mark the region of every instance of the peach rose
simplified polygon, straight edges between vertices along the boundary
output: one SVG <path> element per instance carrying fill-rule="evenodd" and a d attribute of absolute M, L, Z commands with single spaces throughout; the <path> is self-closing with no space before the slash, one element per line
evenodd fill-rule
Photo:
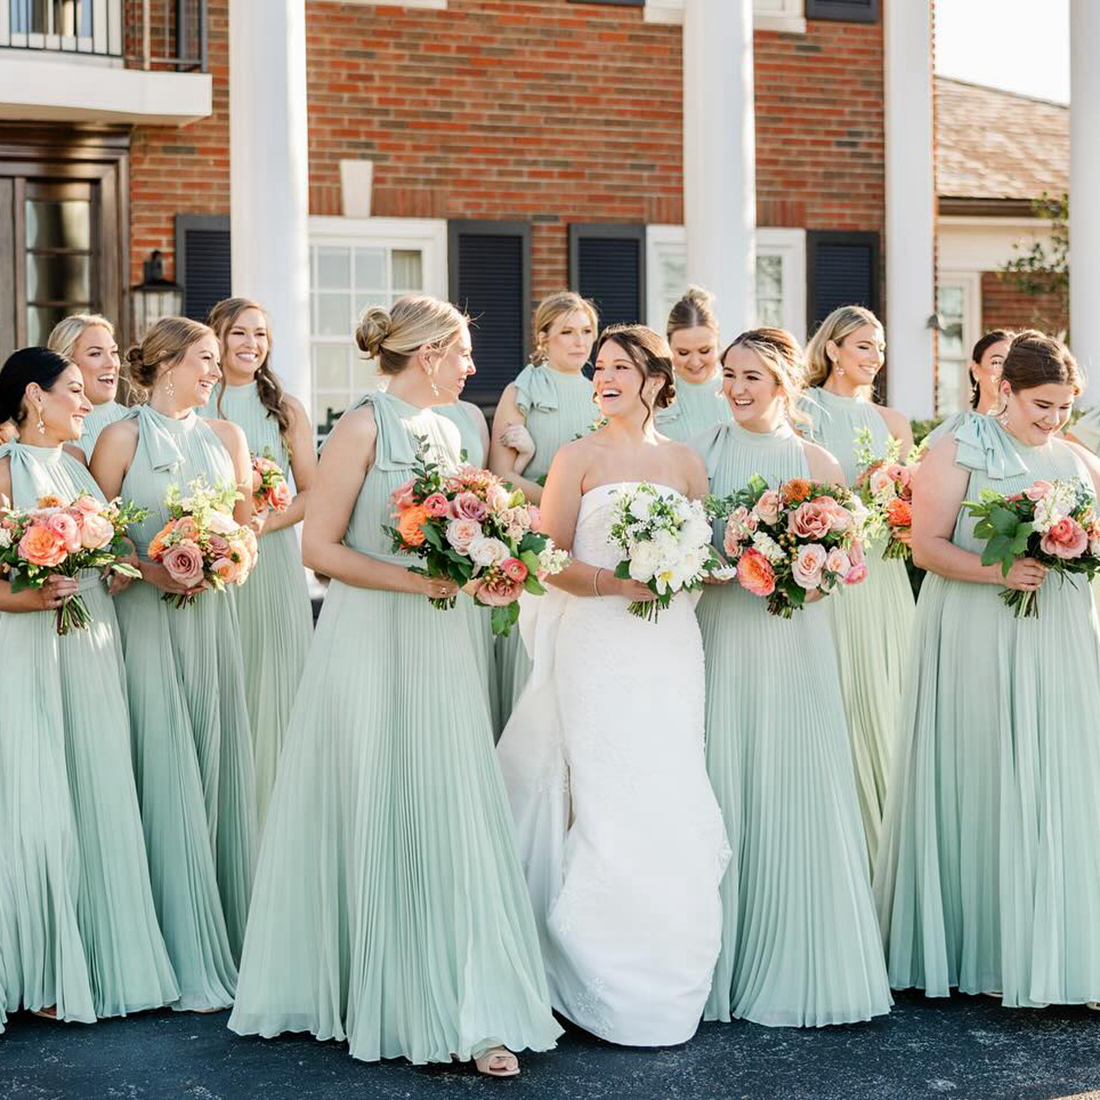
<path fill-rule="evenodd" d="M 271 507 L 277 512 L 285 512 L 289 507 L 293 499 L 293 495 L 289 485 L 285 480 L 281 480 L 269 489 L 268 500 Z"/>
<path fill-rule="evenodd" d="M 163 563 L 170 576 L 178 583 L 187 587 L 194 587 L 202 582 L 204 575 L 204 562 L 201 550 L 193 542 L 181 542 L 170 547 L 164 554 Z"/>
<path fill-rule="evenodd" d="M 1074 519 L 1066 517 L 1054 524 L 1041 538 L 1040 547 L 1043 552 L 1062 559 L 1070 559 L 1080 557 L 1088 547 L 1088 534 Z"/>
<path fill-rule="evenodd" d="M 846 531 L 852 524 L 852 514 L 832 496 L 826 495 L 816 499 L 813 503 L 823 509 L 829 518 L 830 530 L 837 532 Z"/>
<path fill-rule="evenodd" d="M 825 562 L 825 572 L 836 575 L 836 578 L 842 580 L 847 577 L 852 567 L 851 560 L 844 550 L 836 546 L 828 552 Z"/>
<path fill-rule="evenodd" d="M 425 535 L 421 527 L 429 517 L 422 505 L 411 505 L 401 512 L 397 521 L 397 529 L 400 536 L 407 545 L 413 547 L 419 547 L 425 540 Z"/>
<path fill-rule="evenodd" d="M 60 565 L 67 556 L 65 540 L 58 532 L 46 525 L 32 524 L 25 532 L 19 544 L 19 555 L 34 565 L 50 568 Z"/>
<path fill-rule="evenodd" d="M 522 582 L 515 580 L 498 570 L 493 570 L 484 578 L 478 586 L 475 593 L 476 599 L 484 605 L 492 607 L 501 607 L 510 605 L 518 600 L 523 590 Z"/>
<path fill-rule="evenodd" d="M 819 588 L 827 558 L 827 551 L 823 545 L 816 543 L 800 546 L 795 560 L 792 565 L 792 574 L 796 582 L 805 589 L 810 590 Z"/>
<path fill-rule="evenodd" d="M 500 565 L 501 570 L 509 579 L 522 584 L 526 579 L 528 574 L 528 570 L 525 564 L 515 557 L 510 557 L 502 561 Z"/>
<path fill-rule="evenodd" d="M 788 531 L 798 537 L 817 540 L 825 538 L 832 527 L 832 516 L 828 508 L 817 501 L 809 501 L 800 505 L 788 518 Z"/>
<path fill-rule="evenodd" d="M 1024 491 L 1024 495 L 1032 502 L 1037 502 L 1050 494 L 1053 490 L 1053 484 L 1045 480 L 1038 480 L 1030 487 Z"/>
<path fill-rule="evenodd" d="M 176 521 L 175 532 L 178 538 L 194 541 L 198 536 L 198 527 L 193 518 L 189 516 L 185 516 Z"/>
<path fill-rule="evenodd" d="M 415 502 L 413 490 L 416 483 L 416 478 L 411 478 L 394 489 L 390 497 L 391 502 L 397 511 L 402 511 L 413 506 Z"/>
<path fill-rule="evenodd" d="M 87 495 L 83 495 L 78 497 L 73 501 L 72 508 L 77 510 L 84 514 L 99 514 L 103 511 L 104 507 L 103 503 Z"/>
<path fill-rule="evenodd" d="M 742 556 L 737 567 L 738 582 L 751 594 L 761 597 L 770 596 L 775 590 L 775 572 L 765 556 L 755 549 L 749 549 Z"/>
<path fill-rule="evenodd" d="M 61 537 L 64 542 L 66 551 L 72 554 L 81 548 L 80 528 L 73 517 L 64 512 L 59 512 L 50 516 L 46 524 Z"/>
<path fill-rule="evenodd" d="M 770 490 L 765 491 L 755 505 L 753 510 L 760 520 L 768 525 L 773 525 L 778 521 L 780 508 L 780 499 L 778 491 Z"/>
<path fill-rule="evenodd" d="M 450 505 L 447 499 L 442 493 L 437 492 L 429 495 L 423 502 L 422 506 L 430 517 L 435 518 L 439 518 L 448 515 L 450 509 Z"/>
<path fill-rule="evenodd" d="M 470 545 L 474 540 L 482 537 L 482 529 L 480 523 L 470 518 L 456 518 L 447 523 L 446 538 L 455 551 L 461 554 L 467 553 Z"/>
<path fill-rule="evenodd" d="M 98 550 L 110 545 L 114 538 L 114 528 L 110 521 L 98 514 L 88 513 L 85 517 L 80 537 L 82 546 L 86 549 L 93 550 Z"/>
<path fill-rule="evenodd" d="M 885 511 L 887 520 L 892 527 L 899 528 L 910 527 L 912 523 L 912 508 L 910 502 L 897 497 L 888 504 Z"/>
<path fill-rule="evenodd" d="M 155 561 L 160 559 L 164 552 L 166 539 L 175 532 L 176 521 L 170 520 L 157 534 L 150 543 L 147 552 L 150 559 Z"/>
<path fill-rule="evenodd" d="M 239 584 L 243 571 L 243 562 L 237 562 L 227 557 L 219 557 L 212 563 L 211 568 L 214 574 L 218 576 L 226 584 Z"/>

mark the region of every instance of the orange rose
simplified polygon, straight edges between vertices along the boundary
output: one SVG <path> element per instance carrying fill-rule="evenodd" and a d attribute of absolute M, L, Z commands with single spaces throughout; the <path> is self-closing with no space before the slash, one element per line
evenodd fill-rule
<path fill-rule="evenodd" d="M 155 537 L 150 543 L 148 549 L 148 555 L 151 560 L 158 560 L 165 550 L 165 541 L 170 534 L 172 534 L 175 528 L 175 521 L 169 521 Z"/>
<path fill-rule="evenodd" d="M 912 523 L 912 511 L 910 502 L 900 498 L 895 498 L 889 502 L 886 508 L 886 516 L 890 526 L 897 528 L 909 527 Z"/>
<path fill-rule="evenodd" d="M 811 484 L 807 479 L 796 478 L 788 481 L 781 486 L 780 493 L 785 503 L 800 503 L 809 497 L 811 490 Z"/>
<path fill-rule="evenodd" d="M 27 528 L 18 546 L 20 556 L 35 565 L 51 568 L 61 564 L 67 556 L 66 543 L 62 535 L 50 528 L 36 524 Z"/>
<path fill-rule="evenodd" d="M 425 535 L 420 526 L 429 519 L 426 509 L 421 505 L 415 505 L 408 508 L 399 515 L 397 522 L 397 529 L 400 536 L 408 546 L 415 547 L 422 545 L 425 540 Z"/>

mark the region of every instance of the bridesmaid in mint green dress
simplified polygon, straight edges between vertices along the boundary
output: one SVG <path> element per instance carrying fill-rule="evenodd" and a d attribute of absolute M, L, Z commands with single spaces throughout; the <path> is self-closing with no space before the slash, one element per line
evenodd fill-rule
<path fill-rule="evenodd" d="M 390 380 L 386 391 L 368 395 L 344 415 L 326 442 L 302 541 L 306 562 L 332 578 L 288 730 L 283 759 L 268 815 L 231 1029 L 243 1035 L 306 1031 L 320 1040 L 347 1040 L 351 1055 L 365 1061 L 402 1057 L 416 1063 L 475 1059 L 480 1072 L 507 1077 L 519 1071 L 514 1051 L 550 1049 L 561 1031 L 551 1014 L 540 950 L 482 694 L 470 689 L 479 672 L 467 620 L 428 602 L 457 592 L 453 583 L 410 572 L 408 555 L 394 555 L 382 526 L 392 524 L 391 493 L 412 476 L 421 437 L 435 460 L 453 467 L 459 462 L 459 432 L 429 406 L 452 399 L 473 371 L 467 323 L 451 305 L 424 297 L 406 297 L 387 308 L 369 307 L 360 322 L 357 341 Z"/>
<path fill-rule="evenodd" d="M 479 674 L 486 687 L 493 729 L 494 741 L 498 740 L 503 728 L 500 717 L 499 677 L 495 652 L 496 640 L 491 628 L 489 611 L 472 600 L 462 600 L 455 608 L 468 619 L 479 663 Z M 462 450 L 471 466 L 486 467 L 489 444 L 489 434 L 486 419 L 480 408 L 471 402 L 457 401 L 450 404 L 436 406 L 435 411 L 455 424 L 460 433 Z"/>
<path fill-rule="evenodd" d="M 236 976 L 234 963 L 243 942 L 256 848 L 255 786 L 236 608 L 229 592 L 200 591 L 193 605 L 178 609 L 163 601 L 163 594 L 183 591 L 162 566 L 147 560 L 148 545 L 169 517 L 163 500 L 170 485 L 186 490 L 200 476 L 209 485 L 236 485 L 243 494 L 233 515 L 239 524 L 249 523 L 251 476 L 246 440 L 237 425 L 201 419 L 194 410 L 209 400 L 219 376 L 217 340 L 207 326 L 182 318 L 167 318 L 157 322 L 130 356 L 133 375 L 150 393 L 149 403 L 132 409 L 126 419 L 104 430 L 94 455 L 92 471 L 108 496 L 119 494 L 151 510 L 148 519 L 134 529 L 144 582 L 134 583 L 117 601 L 130 701 L 134 763 L 157 909 L 181 988 L 181 1009 L 220 1009 L 231 1003 Z"/>
<path fill-rule="evenodd" d="M 925 452 L 931 449 L 940 439 L 952 436 L 973 411 L 988 415 L 1000 406 L 998 387 L 1003 362 L 1014 334 L 1005 330 L 992 330 L 981 337 L 974 345 L 968 371 L 970 383 L 970 407 L 945 419 L 926 436 L 923 446 Z"/>
<path fill-rule="evenodd" d="M 123 418 L 128 409 L 117 401 L 120 380 L 120 359 L 113 326 L 109 320 L 97 314 L 73 314 L 57 323 L 49 335 L 48 347 L 73 362 L 80 368 L 85 387 L 85 394 L 93 409 L 85 419 L 81 436 L 77 443 L 89 461 L 100 433 L 106 426 Z"/>
<path fill-rule="evenodd" d="M 918 607 L 913 662 L 905 693 L 900 742 L 887 805 L 875 889 L 892 987 L 923 989 L 928 996 L 948 996 L 951 990 L 999 996 L 1006 1007 L 1095 1002 L 1100 995 L 1100 744 L 1095 730 L 1100 707 L 1100 638 L 1089 587 L 1084 577 L 1045 578 L 1043 567 L 1029 558 L 1016 562 L 1006 579 L 998 566 L 982 566 L 972 518 L 961 507 L 987 487 L 1001 494 L 1020 493 L 1038 480 L 1079 480 L 1094 491 L 1100 466 L 1088 452 L 1057 437 L 1081 385 L 1075 363 L 1062 344 L 1037 332 L 1017 335 L 1002 368 L 1003 409 L 996 417 L 973 415 L 926 457 L 915 485 L 913 544 L 916 561 L 928 570 Z M 1018 619 L 998 596 L 1003 587 L 1037 591 L 1039 618 Z"/>
<path fill-rule="evenodd" d="M 705 1012 L 706 1020 L 746 1019 L 768 1026 L 821 1026 L 866 1020 L 889 1011 L 891 1003 L 872 897 L 837 667 L 826 609 L 813 603 L 788 620 L 768 615 L 764 602 L 734 582 L 706 587 L 697 608 L 706 659 L 707 770 L 723 813 L 734 857 L 723 883 L 724 938 Z M 841 481 L 840 465 L 826 451 L 797 437 L 786 413 L 796 400 L 802 353 L 791 335 L 766 328 L 742 334 L 723 356 L 725 393 L 732 411 L 731 423 L 713 427 L 695 442 L 707 463 L 711 492 L 724 496 L 743 488 L 756 473 L 773 488 L 794 477 Z M 724 525 L 716 523 L 716 543 L 721 548 Z"/>
<path fill-rule="evenodd" d="M 214 401 L 198 410 L 201 416 L 228 420 L 243 429 L 252 455 L 271 455 L 297 492 L 284 514 L 266 511 L 252 519 L 259 534 L 259 560 L 246 584 L 234 592 L 240 623 L 246 692 L 256 777 L 258 827 L 262 829 L 290 713 L 313 634 L 312 610 L 295 527 L 302 520 L 316 468 L 313 432 L 307 412 L 299 401 L 284 393 L 270 366 L 271 331 L 266 312 L 256 303 L 244 298 L 229 298 L 215 305 L 208 320 L 220 342 L 223 377 Z"/>
<path fill-rule="evenodd" d="M 903 682 L 908 665 L 915 602 L 904 561 L 882 559 L 882 547 L 870 547 L 868 554 L 868 580 L 828 600 L 850 733 L 856 781 L 871 868 L 875 863 Z M 900 440 L 903 459 L 913 444 L 908 420 L 895 410 L 876 405 L 864 397 L 883 363 L 883 329 L 872 312 L 852 305 L 835 310 L 819 328 L 807 350 L 807 390 L 800 405 L 809 420 L 798 429 L 832 453 L 841 464 L 847 484 L 854 485 L 859 472 L 855 456 L 855 437 L 861 428 L 869 429 L 876 453 L 882 455 L 891 435 Z"/>
<path fill-rule="evenodd" d="M 108 588 L 95 570 L 73 578 L 58 578 L 41 589 L 12 594 L 10 583 L 0 582 L 0 663 L 7 687 L 0 738 L 0 1013 L 21 1008 L 65 1021 L 93 1022 L 98 1017 L 121 1016 L 174 1003 L 180 994 L 157 919 L 130 760 L 129 724 L 117 625 Z M 84 464 L 64 447 L 78 438 L 88 408 L 79 370 L 65 359 L 43 348 L 26 348 L 12 355 L 0 371 L 0 421 L 10 416 L 19 423 L 23 440 L 0 448 L 0 494 L 19 508 L 33 507 L 44 497 L 55 496 L 67 505 L 82 495 L 104 499 Z M 63 597 L 80 591 L 93 621 L 84 629 L 57 636 L 54 611 Z"/>
<path fill-rule="evenodd" d="M 589 359 L 598 328 L 598 316 L 593 304 L 572 291 L 561 291 L 542 300 L 533 320 L 537 347 L 532 360 L 505 389 L 494 414 L 489 463 L 491 470 L 520 489 L 535 505 L 540 502 L 545 478 L 558 448 L 588 431 L 598 417 L 590 379 L 581 371 Z M 529 679 L 532 664 L 516 629 L 508 637 L 497 640 L 501 727 L 506 724 L 514 704 Z"/>
<path fill-rule="evenodd" d="M 713 296 L 701 288 L 691 287 L 673 307 L 668 318 L 667 334 L 676 373 L 675 402 L 656 413 L 656 425 L 662 435 L 688 443 L 713 426 L 731 422 L 729 406 L 723 395 L 718 322 L 713 310 Z"/>

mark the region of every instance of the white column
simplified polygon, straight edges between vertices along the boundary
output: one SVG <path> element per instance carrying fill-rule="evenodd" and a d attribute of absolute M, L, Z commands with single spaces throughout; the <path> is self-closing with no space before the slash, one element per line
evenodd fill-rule
<path fill-rule="evenodd" d="M 230 72 L 231 256 L 233 294 L 257 299 L 269 312 L 274 343 L 273 366 L 289 391 L 311 409 L 311 374 L 309 330 L 308 173 L 305 0 L 231 0 L 229 24 Z"/>
<path fill-rule="evenodd" d="M 931 0 L 885 0 L 885 67 L 886 327 L 889 404 L 913 418 L 929 418 L 934 412 L 934 339 L 926 323 L 935 310 L 935 206 Z"/>
<path fill-rule="evenodd" d="M 684 205 L 687 247 L 686 278 L 714 292 L 723 341 L 729 340 L 755 323 L 755 240 L 756 202 L 752 0 L 684 0 L 683 61 Z"/>
<path fill-rule="evenodd" d="M 1100 193 L 1100 69 L 1100 5 L 1094 0 L 1070 0 L 1070 66 L 1071 78 L 1070 121 L 1070 325 L 1072 349 L 1079 363 L 1093 376 L 1086 401 L 1091 406 L 1100 402 L 1100 384 L 1093 373 L 1100 369 L 1100 205 L 1096 198 Z"/>

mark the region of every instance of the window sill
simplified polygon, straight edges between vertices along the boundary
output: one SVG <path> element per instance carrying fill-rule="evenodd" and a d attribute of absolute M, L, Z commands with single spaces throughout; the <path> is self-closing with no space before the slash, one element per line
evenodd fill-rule
<path fill-rule="evenodd" d="M 807 28 L 806 18 L 800 15 L 765 13 L 757 12 L 754 16 L 754 30 L 758 30 L 801 35 L 805 35 Z M 648 23 L 679 25 L 683 23 L 683 0 L 647 0 L 643 14 L 644 21 Z"/>

